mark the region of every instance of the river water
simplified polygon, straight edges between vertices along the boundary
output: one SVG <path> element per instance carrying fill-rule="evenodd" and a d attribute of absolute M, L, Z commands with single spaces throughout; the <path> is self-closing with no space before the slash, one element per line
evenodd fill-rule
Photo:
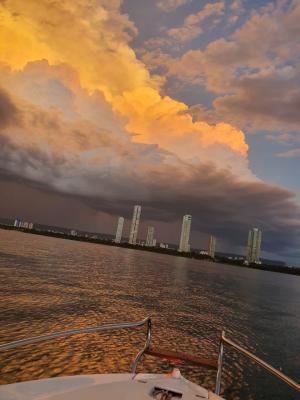
<path fill-rule="evenodd" d="M 151 314 L 153 322 L 153 345 L 171 350 L 184 351 L 196 355 L 217 357 L 219 333 L 224 329 L 227 336 L 280 369 L 295 380 L 300 382 L 300 277 L 206 262 L 159 254 L 27 234 L 19 232 L 0 230 L 0 343 L 69 328 L 120 321 L 140 320 Z M 74 374 L 128 371 L 134 356 L 144 343 L 145 330 L 140 330 L 81 335 L 65 339 L 59 339 L 0 353 L 0 383 L 9 383 L 25 380 Z M 299 399 L 299 395 L 230 349 L 226 349 L 223 378 L 223 387 L 225 399 Z M 184 376 L 210 389 L 214 388 L 215 372 L 193 366 L 179 366 Z M 147 356 L 140 366 L 140 370 L 151 372 L 168 371 L 169 364 Z"/>

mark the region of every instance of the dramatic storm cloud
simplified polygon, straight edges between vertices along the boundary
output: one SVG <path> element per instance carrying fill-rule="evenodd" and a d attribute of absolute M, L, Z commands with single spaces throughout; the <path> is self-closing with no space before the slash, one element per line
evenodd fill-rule
<path fill-rule="evenodd" d="M 43 222 L 43 203 L 48 205 L 47 221 L 97 230 L 90 221 L 94 218 L 105 231 L 113 231 L 115 217 L 120 214 L 129 217 L 133 204 L 140 203 L 143 207 L 143 219 L 161 224 L 164 240 L 174 239 L 173 228 L 185 212 L 193 214 L 193 235 L 213 233 L 237 248 L 244 247 L 249 227 L 258 226 L 264 230 L 264 251 L 285 256 L 297 256 L 300 234 L 300 210 L 293 192 L 263 181 L 250 168 L 248 155 L 249 149 L 243 127 L 264 123 L 270 127 L 275 121 L 295 127 L 299 121 L 296 112 L 298 95 L 295 86 L 298 76 L 291 67 L 282 65 L 272 69 L 269 60 L 262 56 L 262 44 L 249 56 L 243 48 L 256 18 L 258 27 L 262 18 L 279 18 L 286 10 L 266 9 L 261 17 L 253 14 L 241 29 L 226 39 L 219 39 L 208 45 L 206 50 L 190 50 L 176 57 L 158 51 L 135 51 L 132 43 L 139 35 L 137 26 L 125 11 L 121 1 L 89 0 L 53 1 L 50 9 L 46 1 L 8 0 L 0 3 L 1 26 L 0 31 L 0 184 L 4 193 L 1 197 L 1 217 L 29 215 L 35 222 Z M 186 42 L 203 33 L 201 25 L 211 18 L 230 18 L 224 2 L 206 3 L 194 16 L 185 15 L 181 22 L 165 29 L 165 43 Z M 214 94 L 220 94 L 214 101 L 215 109 L 211 113 L 207 107 L 198 104 L 190 105 L 168 94 L 168 78 L 176 76 L 178 80 L 205 84 Z M 192 5 L 192 1 L 157 2 L 153 6 L 154 12 L 169 15 Z M 243 11 L 240 1 L 231 3 L 231 16 L 239 18 Z M 167 71 L 166 75 L 153 69 L 160 63 Z M 247 69 L 243 75 L 232 76 L 239 67 Z M 274 95 L 268 102 L 263 94 L 266 90 Z M 285 78 L 287 95 L 280 97 Z M 106 223 L 101 226 L 100 215 Z M 281 159 L 290 158 L 282 153 Z M 254 69 L 248 77 L 249 67 Z M 257 70 L 258 63 L 264 70 Z"/>

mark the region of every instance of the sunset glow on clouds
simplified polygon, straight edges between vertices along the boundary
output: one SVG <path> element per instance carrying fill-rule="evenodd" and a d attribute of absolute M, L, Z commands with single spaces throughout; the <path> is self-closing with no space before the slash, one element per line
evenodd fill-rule
<path fill-rule="evenodd" d="M 290 212 L 299 217 L 300 211 L 291 192 L 266 183 L 249 167 L 247 133 L 261 125 L 263 129 L 273 129 L 277 138 L 276 125 L 288 127 L 290 137 L 296 138 L 298 121 L 296 113 L 298 95 L 295 83 L 300 79 L 296 64 L 285 65 L 284 60 L 298 60 L 297 44 L 288 46 L 299 9 L 297 5 L 266 4 L 264 8 L 249 15 L 237 29 L 232 27 L 245 13 L 241 2 L 232 1 L 229 8 L 223 1 L 205 3 L 192 13 L 193 1 L 153 1 L 153 13 L 162 14 L 170 18 L 174 12 L 180 20 L 143 39 L 145 47 L 136 46 L 134 42 L 143 36 L 138 27 L 141 21 L 134 20 L 126 9 L 127 1 L 97 0 L 43 0 L 7 0 L 0 3 L 0 138 L 2 145 L 0 167 L 4 181 L 21 181 L 42 191 L 74 196 L 93 209 L 107 213 L 114 217 L 137 202 L 142 202 L 148 218 L 173 222 L 190 209 L 195 217 L 194 230 L 205 233 L 227 234 L 230 225 L 232 229 L 232 242 L 241 246 L 240 234 L 255 222 L 270 233 L 268 251 L 275 251 L 271 238 L 281 244 L 284 253 L 289 241 L 295 242 L 299 239 L 300 225 L 291 221 Z M 210 91 L 214 97 L 211 105 L 200 102 L 193 104 L 180 98 L 180 89 L 175 96 L 169 93 L 169 81 L 172 77 L 180 85 L 190 85 Z M 213 18 L 225 18 L 231 32 L 199 48 L 186 48 L 188 42 L 204 35 L 207 20 L 217 29 L 221 21 Z M 271 41 L 280 18 L 288 28 L 278 44 Z M 268 24 L 270 32 L 257 45 L 257 37 L 264 22 Z M 229 191 L 236 194 L 232 205 L 221 194 Z M 172 42 L 182 42 L 180 53 L 172 52 Z M 280 231 L 290 231 L 289 238 L 281 238 Z M 267 101 L 262 93 L 269 90 L 273 95 Z M 243 212 L 251 198 L 251 210 Z M 239 218 L 234 214 L 236 209 L 242 214 Z M 268 54 L 271 44 L 274 54 Z M 210 223 L 214 215 L 217 220 Z"/>

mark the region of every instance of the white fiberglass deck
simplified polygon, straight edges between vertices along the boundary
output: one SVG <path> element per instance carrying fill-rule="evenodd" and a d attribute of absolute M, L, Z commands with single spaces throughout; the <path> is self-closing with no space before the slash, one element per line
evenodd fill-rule
<path fill-rule="evenodd" d="M 133 400 L 166 399 L 199 400 L 203 399 L 220 400 L 221 398 L 215 394 L 183 378 L 178 369 L 174 370 L 171 375 L 149 374 L 119 374 L 87 375 L 44 379 L 0 386 L 0 400 L 7 400 L 105 400 Z M 161 397 L 165 393 L 170 397 Z"/>

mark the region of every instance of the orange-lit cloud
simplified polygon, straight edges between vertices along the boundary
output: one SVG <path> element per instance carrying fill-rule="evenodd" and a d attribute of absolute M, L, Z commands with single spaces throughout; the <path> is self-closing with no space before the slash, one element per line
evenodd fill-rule
<path fill-rule="evenodd" d="M 103 95 L 105 100 L 110 103 L 112 110 L 117 114 L 116 118 L 127 119 L 126 128 L 129 134 L 134 134 L 132 140 L 142 143 L 152 143 L 174 152 L 181 158 L 194 159 L 202 152 L 217 146 L 222 162 L 221 147 L 225 155 L 229 152 L 231 161 L 234 153 L 238 159 L 246 159 L 247 147 L 243 133 L 227 123 L 211 125 L 203 121 L 194 123 L 188 114 L 186 105 L 168 97 L 161 96 L 160 91 L 161 78 L 150 75 L 144 64 L 137 59 L 130 45 L 130 39 L 136 32 L 136 28 L 126 15 L 119 13 L 120 1 L 93 0 L 65 1 L 53 0 L 50 8 L 48 1 L 24 0 L 8 0 L 0 5 L 1 26 L 0 31 L 0 62 L 9 66 L 16 71 L 24 69 L 28 63 L 44 59 L 52 66 L 64 64 L 78 76 L 80 86 L 91 96 L 97 92 Z M 62 72 L 58 78 L 62 83 L 71 79 L 67 75 L 63 76 Z M 31 78 L 35 81 L 34 73 Z"/>
<path fill-rule="evenodd" d="M 188 107 L 183 103 L 174 100 L 167 96 L 161 97 L 157 91 L 150 88 L 144 87 L 130 92 L 126 92 L 114 101 L 114 108 L 128 117 L 127 130 L 137 134 L 135 140 L 139 142 L 152 143 L 158 143 L 164 148 L 166 148 L 186 158 L 191 158 L 195 156 L 200 149 L 206 149 L 211 146 L 216 145 L 221 145 L 243 156 L 246 156 L 248 148 L 244 138 L 244 134 L 229 124 L 221 123 L 214 125 L 210 125 L 205 122 L 198 122 L 194 123 L 191 116 L 187 113 Z"/>
<path fill-rule="evenodd" d="M 84 1 L 52 1 L 50 8 L 48 1 L 29 0 L 25 2 L 21 0 L 9 0 L 0 6 L 1 25 L 0 30 L 1 43 L 0 60 L 16 69 L 21 69 L 30 61 L 46 59 L 52 64 L 66 63 L 78 72 L 82 86 L 91 91 L 99 89 L 108 97 L 120 93 L 120 91 L 133 89 L 144 84 L 149 84 L 150 80 L 148 72 L 136 58 L 134 53 L 128 44 L 130 33 L 135 33 L 135 28 L 128 18 L 118 12 L 119 2 L 111 2 L 90 0 Z"/>

